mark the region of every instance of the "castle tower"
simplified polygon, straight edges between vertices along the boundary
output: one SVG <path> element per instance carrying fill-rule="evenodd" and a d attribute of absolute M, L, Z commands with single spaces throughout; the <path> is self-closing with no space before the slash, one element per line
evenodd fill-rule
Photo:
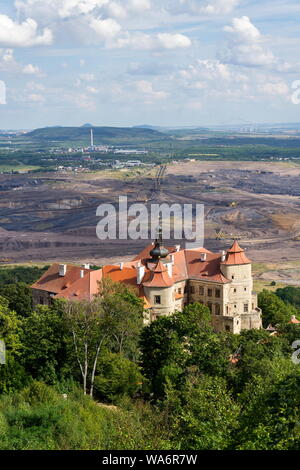
<path fill-rule="evenodd" d="M 252 263 L 246 255 L 244 250 L 240 246 L 236 239 L 233 244 L 222 259 L 220 267 L 223 275 L 230 281 L 224 293 L 224 316 L 233 318 L 233 332 L 237 333 L 243 329 L 261 328 L 261 320 L 260 311 L 257 307 L 257 296 L 253 291 Z"/>
<path fill-rule="evenodd" d="M 174 282 L 165 264 L 160 259 L 152 269 L 149 263 L 147 264 L 150 271 L 145 277 L 142 284 L 147 298 L 153 306 L 153 320 L 161 315 L 170 315 L 174 310 Z"/>

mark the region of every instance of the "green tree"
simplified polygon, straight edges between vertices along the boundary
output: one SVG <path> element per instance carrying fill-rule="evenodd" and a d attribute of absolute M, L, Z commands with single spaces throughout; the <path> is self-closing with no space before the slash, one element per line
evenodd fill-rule
<path fill-rule="evenodd" d="M 300 396 L 299 392 L 300 382 L 300 378 L 298 370 L 291 371 L 293 365 L 291 361 L 281 362 L 277 366 L 273 365 L 273 370 L 268 379 L 265 377 L 255 377 L 251 384 L 246 387 L 244 394 L 240 397 L 243 401 L 248 400 L 244 404 L 245 409 L 241 417 L 241 430 L 238 435 L 240 442 L 236 448 L 250 450 L 300 450 Z"/>
<path fill-rule="evenodd" d="M 121 354 L 117 354 L 108 351 L 103 353 L 98 362 L 95 380 L 95 393 L 99 398 L 113 401 L 122 396 L 125 395 L 132 397 L 135 395 L 138 390 L 141 390 L 144 379 L 137 364 L 129 360 Z"/>
<path fill-rule="evenodd" d="M 234 401 L 227 388 L 225 379 L 218 377 L 200 376 L 194 375 L 189 378 L 181 395 L 181 404 L 176 415 L 173 417 L 175 425 L 173 425 L 176 443 L 181 449 L 214 450 L 220 450 L 227 449 L 232 447 L 233 437 L 234 433 L 238 427 L 238 417 L 240 410 L 239 405 Z"/>
<path fill-rule="evenodd" d="M 23 282 L 18 282 L 20 283 L 6 285 L 0 288 L 0 296 L 2 296 L 8 300 L 9 304 L 8 304 L 10 309 L 16 311 L 19 315 L 26 316 L 30 315 L 32 311 L 32 293 L 30 288 Z"/>
<path fill-rule="evenodd" d="M 283 323 L 287 323 L 291 318 L 291 316 L 297 313 L 295 309 L 292 306 L 286 305 L 284 301 L 282 300 L 274 293 L 264 289 L 258 296 L 258 305 L 262 310 L 262 314 L 263 326 L 266 327 L 270 324 L 275 325 Z"/>
<path fill-rule="evenodd" d="M 22 340 L 23 342 L 23 358 L 22 362 L 26 370 L 33 378 L 44 381 L 50 384 L 55 383 L 62 374 L 67 362 L 66 352 L 65 329 L 63 320 L 61 316 L 45 306 L 40 306 L 37 310 L 32 313 L 28 318 L 24 319 Z"/>
<path fill-rule="evenodd" d="M 23 368 L 20 363 L 23 351 L 22 335 L 23 327 L 23 319 L 18 316 L 15 312 L 9 309 L 8 304 L 8 300 L 0 296 L 0 339 L 4 341 L 6 349 L 6 364 L 0 366 L 0 392 L 10 393 L 20 388 L 25 384 L 28 379 Z"/>
<path fill-rule="evenodd" d="M 165 372 L 169 373 L 167 367 L 171 367 L 173 371 L 173 379 L 177 380 L 178 376 L 174 373 L 176 369 L 180 376 L 185 366 L 187 354 L 182 336 L 179 334 L 174 317 L 164 317 L 159 318 L 148 326 L 142 331 L 140 343 L 142 354 L 142 371 L 150 382 L 152 390 L 156 396 L 161 396 L 164 390 L 165 376 Z"/>
<path fill-rule="evenodd" d="M 298 287 L 292 286 L 288 286 L 284 288 L 280 288 L 276 290 L 276 295 L 284 301 L 284 302 L 292 305 L 298 309 L 300 309 L 300 288 Z"/>
<path fill-rule="evenodd" d="M 138 341 L 138 336 L 142 326 L 142 305 L 139 299 L 129 289 L 118 283 L 114 283 L 109 280 L 104 280 L 99 287 L 99 295 L 95 297 L 92 301 L 84 301 L 80 302 L 74 301 L 65 304 L 65 312 L 66 326 L 72 337 L 73 353 L 79 367 L 83 383 L 84 394 L 86 394 L 88 389 L 91 396 L 93 396 L 94 383 L 98 361 L 100 356 L 101 350 L 104 345 L 108 345 L 111 349 L 122 353 L 123 352 L 136 349 Z"/>

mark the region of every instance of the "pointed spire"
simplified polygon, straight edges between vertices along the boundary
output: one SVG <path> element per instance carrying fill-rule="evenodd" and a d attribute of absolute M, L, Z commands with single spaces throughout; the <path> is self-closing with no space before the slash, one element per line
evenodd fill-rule
<path fill-rule="evenodd" d="M 158 262 L 155 268 L 149 272 L 147 277 L 143 282 L 143 286 L 146 287 L 159 287 L 163 288 L 170 287 L 174 285 L 174 280 L 170 277 L 166 268 L 162 261 L 158 261 Z"/>
<path fill-rule="evenodd" d="M 157 237 L 155 241 L 155 245 L 153 249 L 150 252 L 151 257 L 153 261 L 156 261 L 165 258 L 169 255 L 169 251 L 163 246 L 162 230 L 161 217 L 160 220 L 160 224 L 157 229 Z"/>
<path fill-rule="evenodd" d="M 235 239 L 233 244 L 229 250 L 228 249 L 228 253 L 240 253 L 244 252 L 244 249 L 241 248 L 237 240 L 238 239 Z"/>
<path fill-rule="evenodd" d="M 222 262 L 222 264 L 229 265 L 234 265 L 251 264 L 251 262 L 247 257 L 243 248 L 241 248 L 237 240 L 235 240 L 233 244 L 229 250 L 227 252 L 226 258 L 224 262 Z"/>

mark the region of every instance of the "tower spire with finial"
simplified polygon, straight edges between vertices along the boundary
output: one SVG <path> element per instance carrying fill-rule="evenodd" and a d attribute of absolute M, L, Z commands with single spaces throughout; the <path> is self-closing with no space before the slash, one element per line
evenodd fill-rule
<path fill-rule="evenodd" d="M 158 261 L 163 258 L 165 258 L 169 255 L 169 251 L 163 246 L 163 235 L 162 222 L 162 218 L 160 214 L 159 220 L 159 224 L 156 230 L 157 237 L 155 241 L 155 245 L 153 249 L 150 252 L 151 257 L 153 261 Z"/>

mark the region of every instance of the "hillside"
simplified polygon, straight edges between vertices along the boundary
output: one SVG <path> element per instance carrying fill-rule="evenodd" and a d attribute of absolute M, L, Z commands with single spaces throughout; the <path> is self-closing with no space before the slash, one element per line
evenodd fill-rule
<path fill-rule="evenodd" d="M 170 138 L 164 134 L 153 129 L 135 128 L 96 127 L 93 127 L 94 138 L 95 144 L 111 144 L 134 143 L 146 143 L 166 140 L 170 140 Z M 86 127 L 53 127 L 49 128 L 45 128 L 37 129 L 25 135 L 25 138 L 39 142 L 51 142 L 55 141 L 64 142 L 71 141 L 76 142 L 80 142 L 84 141 L 89 144 L 90 132 L 90 128 Z"/>

